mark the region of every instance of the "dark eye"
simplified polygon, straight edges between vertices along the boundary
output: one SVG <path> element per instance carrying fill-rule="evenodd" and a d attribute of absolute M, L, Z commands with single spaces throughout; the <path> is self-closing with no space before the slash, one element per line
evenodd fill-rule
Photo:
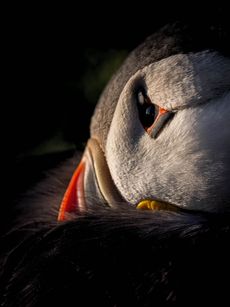
<path fill-rule="evenodd" d="M 145 130 L 146 130 L 150 127 L 151 127 L 155 120 L 157 116 L 158 112 L 158 107 L 151 102 L 149 98 L 144 92 L 145 91 L 141 90 L 137 93 L 137 105 L 139 114 L 139 118 L 141 123 Z"/>
<path fill-rule="evenodd" d="M 147 95 L 143 89 L 142 89 L 137 92 L 137 105 L 139 116 L 140 121 L 143 127 L 149 135 L 153 138 L 157 138 L 157 137 L 162 129 L 168 121 L 173 115 L 173 113 L 166 110 L 152 103 L 150 99 Z"/>

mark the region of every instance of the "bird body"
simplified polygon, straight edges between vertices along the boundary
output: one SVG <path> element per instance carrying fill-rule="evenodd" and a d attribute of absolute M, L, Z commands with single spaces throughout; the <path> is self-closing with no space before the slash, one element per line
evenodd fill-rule
<path fill-rule="evenodd" d="M 225 182 L 230 182 L 230 131 L 228 127 L 230 119 L 229 89 L 230 81 L 230 58 L 218 50 L 207 47 L 185 52 L 181 46 L 175 55 L 175 44 L 179 39 L 178 33 L 171 37 L 171 46 L 167 50 L 163 45 L 161 54 L 156 48 L 159 37 L 153 36 L 148 39 L 130 55 L 118 72 L 111 80 L 101 97 L 91 121 L 91 140 L 86 151 L 91 153 L 84 156 L 86 167 L 86 172 L 78 203 L 85 199 L 83 208 L 87 207 L 87 200 L 94 196 L 98 203 L 106 203 L 110 206 L 137 206 L 143 200 L 151 200 L 169 204 L 165 206 L 157 206 L 157 208 L 179 208 L 189 210 L 216 212 L 229 211 L 230 199 L 229 189 Z M 161 40 L 166 40 L 170 37 L 162 30 Z M 98 170 L 99 161 L 103 161 L 103 166 Z M 61 211 L 64 218 L 63 205 Z"/>
<path fill-rule="evenodd" d="M 229 199 L 230 163 L 230 132 L 229 128 L 230 114 L 230 61 L 226 35 L 213 29 L 194 29 L 180 25 L 169 25 L 151 36 L 132 52 L 109 82 L 100 98 L 91 121 L 91 134 L 78 167 L 75 158 L 70 161 L 71 169 L 76 168 L 71 179 L 70 172 L 63 168 L 40 185 L 40 196 L 36 192 L 16 208 L 22 210 L 15 225 L 1 240 L 0 274 L 1 306 L 35 307 L 48 305 L 53 306 L 132 306 L 175 305 L 223 303 L 229 301 L 227 280 L 230 273 L 228 244 L 230 237 Z M 64 188 L 60 184 L 64 174 L 66 178 Z"/>

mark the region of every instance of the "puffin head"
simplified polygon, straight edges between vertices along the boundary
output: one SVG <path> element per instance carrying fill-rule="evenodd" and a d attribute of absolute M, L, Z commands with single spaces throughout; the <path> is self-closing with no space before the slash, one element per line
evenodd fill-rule
<path fill-rule="evenodd" d="M 210 30 L 207 35 L 197 32 L 193 33 L 185 27 L 171 26 L 162 29 L 157 33 L 151 36 L 135 50 L 131 53 L 117 73 L 113 77 L 102 94 L 91 121 L 91 137 L 88 142 L 80 164 L 74 174 L 62 202 L 59 214 L 59 220 L 64 220 L 69 212 L 84 211 L 95 202 L 103 205 L 115 207 L 135 206 L 139 208 L 159 210 L 184 210 L 217 212 L 230 210 L 230 128 L 230 63 L 229 54 L 224 52 L 223 45 Z"/>

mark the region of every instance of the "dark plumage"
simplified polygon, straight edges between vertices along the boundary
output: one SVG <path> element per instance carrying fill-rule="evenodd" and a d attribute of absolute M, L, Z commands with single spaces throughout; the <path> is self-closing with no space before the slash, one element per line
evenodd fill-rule
<path fill-rule="evenodd" d="M 11 233 L 1 243 L 1 247 L 10 248 L 11 252 L 6 252 L 6 262 L 3 263 L 1 281 L 3 306 L 42 306 L 50 304 L 52 306 L 91 306 L 95 304 L 102 306 L 142 306 L 185 304 L 205 304 L 229 302 L 228 291 L 228 277 L 230 272 L 228 243 L 230 238 L 229 221 L 229 216 L 201 214 L 182 214 L 162 212 L 138 212 L 134 210 L 124 210 L 116 211 L 94 207 L 94 211 L 73 221 L 61 224 L 30 223 Z"/>

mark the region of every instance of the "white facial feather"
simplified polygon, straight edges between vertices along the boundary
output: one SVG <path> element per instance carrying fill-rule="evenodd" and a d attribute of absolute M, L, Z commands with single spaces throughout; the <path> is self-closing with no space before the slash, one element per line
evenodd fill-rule
<path fill-rule="evenodd" d="M 215 211 L 225 209 L 230 205 L 230 131 L 229 127 L 230 117 L 230 92 L 227 92 L 230 84 L 230 60 L 221 57 L 214 53 L 203 52 L 189 55 L 177 55 L 148 66 L 138 72 L 129 80 L 120 96 L 108 136 L 106 147 L 106 155 L 109 168 L 113 179 L 124 199 L 135 205 L 142 199 L 149 198 L 163 200 L 188 209 Z M 139 120 L 136 102 L 135 89 L 141 84 L 145 84 L 149 96 L 154 103 L 177 112 L 171 122 L 167 125 L 156 139 L 151 138 L 144 130 Z"/>
<path fill-rule="evenodd" d="M 230 60 L 227 58 L 220 57 L 217 53 L 204 51 L 194 54 L 181 54 L 169 57 L 146 67 L 141 71 L 138 72 L 143 75 L 146 83 L 152 86 L 148 86 L 148 93 L 153 102 L 169 110 L 173 109 L 176 110 L 202 103 L 214 98 L 225 91 L 229 90 L 230 80 Z"/>

